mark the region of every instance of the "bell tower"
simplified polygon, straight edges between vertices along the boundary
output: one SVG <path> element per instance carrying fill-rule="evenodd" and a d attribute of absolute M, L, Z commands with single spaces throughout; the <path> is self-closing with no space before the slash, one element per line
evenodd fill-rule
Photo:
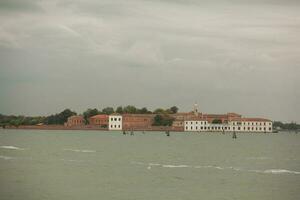
<path fill-rule="evenodd" d="M 199 113 L 198 110 L 199 112 L 198 105 L 196 102 L 194 105 L 193 112 L 195 116 L 198 116 Z"/>

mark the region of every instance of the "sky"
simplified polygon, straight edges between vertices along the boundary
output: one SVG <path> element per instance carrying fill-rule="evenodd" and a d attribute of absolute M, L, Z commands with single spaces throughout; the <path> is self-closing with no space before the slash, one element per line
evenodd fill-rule
<path fill-rule="evenodd" d="M 200 111 L 206 113 L 218 113 L 235 112 L 248 117 L 262 117 L 275 120 L 300 122 L 300 1 L 284 0 L 222 0 L 216 1 L 182 0 L 5 0 L 0 0 L 0 114 L 45 115 L 61 112 L 65 107 L 80 113 L 89 108 L 101 109 L 107 106 L 130 105 L 152 109 L 159 107 L 167 108 L 174 105 L 178 106 L 181 111 L 191 111 L 194 103 L 198 103 Z"/>

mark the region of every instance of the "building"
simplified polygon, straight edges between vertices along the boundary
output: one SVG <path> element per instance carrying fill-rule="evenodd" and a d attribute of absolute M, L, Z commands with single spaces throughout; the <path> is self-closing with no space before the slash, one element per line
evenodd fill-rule
<path fill-rule="evenodd" d="M 261 132 L 268 133 L 273 131 L 272 126 L 272 121 L 267 119 L 259 118 L 243 118 L 242 115 L 236 113 L 218 114 L 207 114 L 199 113 L 197 103 L 194 106 L 193 112 L 188 113 L 176 114 L 175 118 L 176 124 L 174 125 L 179 126 L 183 119 L 184 131 L 194 131 L 199 132 L 203 131 L 220 132 L 229 132 L 227 131 L 236 132 Z"/>
<path fill-rule="evenodd" d="M 273 131 L 272 128 L 272 123 L 270 120 L 261 118 L 243 118 L 237 119 L 223 123 L 211 123 L 208 121 L 202 118 L 203 119 L 191 120 L 185 120 L 184 125 L 184 130 L 187 131 L 195 131 L 199 132 L 203 131 L 220 132 L 256 132 L 269 133 Z"/>
<path fill-rule="evenodd" d="M 122 117 L 122 125 L 123 130 L 149 130 L 153 124 L 155 115 L 153 114 L 123 114 Z"/>
<path fill-rule="evenodd" d="M 113 115 L 109 115 L 109 127 L 108 125 L 109 130 L 122 130 L 122 116 L 118 114 L 111 114 Z"/>
<path fill-rule="evenodd" d="M 64 125 L 68 127 L 77 126 L 83 126 L 85 124 L 85 120 L 84 120 L 83 116 L 79 115 L 75 115 L 73 116 L 72 116 L 68 118 L 66 123 Z"/>
<path fill-rule="evenodd" d="M 108 127 L 109 123 L 109 116 L 104 114 L 98 114 L 100 115 L 96 115 L 89 118 L 89 124 L 92 125 L 99 126 L 104 128 Z"/>

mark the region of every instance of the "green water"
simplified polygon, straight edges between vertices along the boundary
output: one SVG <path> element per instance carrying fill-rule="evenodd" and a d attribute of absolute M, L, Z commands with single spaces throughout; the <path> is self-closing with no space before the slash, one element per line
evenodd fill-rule
<path fill-rule="evenodd" d="M 0 199 L 7 200 L 97 200 L 101 199 L 110 200 L 147 200 L 197 200 L 202 199 L 209 200 L 213 199 L 232 200 L 256 199 L 263 200 L 296 200 L 300 199 L 300 135 L 286 133 L 272 134 L 239 134 L 237 139 L 233 140 L 230 134 L 224 135 L 217 133 L 171 133 L 170 138 L 159 132 L 148 132 L 144 134 L 136 132 L 134 136 L 124 135 L 118 132 L 80 131 L 48 131 L 26 130 L 0 130 Z"/>

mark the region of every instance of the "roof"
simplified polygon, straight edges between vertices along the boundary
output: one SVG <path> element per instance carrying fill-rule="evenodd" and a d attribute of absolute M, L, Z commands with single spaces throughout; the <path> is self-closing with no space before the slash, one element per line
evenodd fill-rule
<path fill-rule="evenodd" d="M 247 121 L 262 122 L 271 122 L 271 120 L 262 118 L 241 118 L 241 121 Z"/>
<path fill-rule="evenodd" d="M 74 116 L 70 116 L 68 119 L 81 118 L 82 120 L 83 116 L 81 115 L 72 115 Z"/>
<path fill-rule="evenodd" d="M 121 115 L 124 117 L 154 117 L 157 115 L 155 114 L 132 114 L 126 113 Z"/>
<path fill-rule="evenodd" d="M 100 115 L 95 115 L 89 118 L 94 119 L 107 119 L 108 117 L 108 115 L 104 114 L 98 114 Z"/>

